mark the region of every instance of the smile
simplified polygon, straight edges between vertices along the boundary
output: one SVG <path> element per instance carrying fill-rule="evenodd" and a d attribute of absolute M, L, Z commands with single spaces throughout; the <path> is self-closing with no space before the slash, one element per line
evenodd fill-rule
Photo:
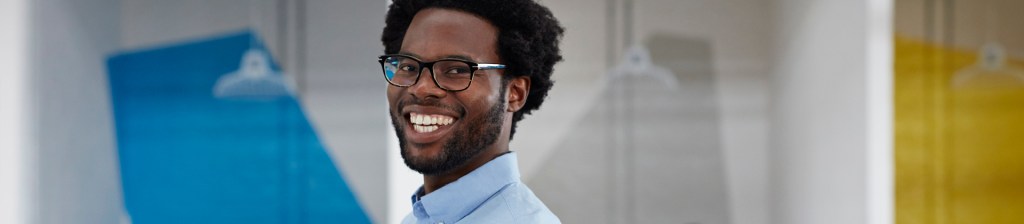
<path fill-rule="evenodd" d="M 453 123 L 454 118 L 449 116 L 433 114 L 427 114 L 409 113 L 409 120 L 412 125 L 415 132 L 420 133 L 430 133 L 435 131 L 439 129 L 440 127 L 449 125 Z"/>

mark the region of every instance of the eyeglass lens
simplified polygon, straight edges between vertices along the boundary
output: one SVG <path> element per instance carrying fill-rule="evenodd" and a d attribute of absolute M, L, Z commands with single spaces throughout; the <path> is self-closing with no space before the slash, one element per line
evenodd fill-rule
<path fill-rule="evenodd" d="M 472 73 L 471 65 L 463 61 L 451 60 L 441 60 L 430 63 L 422 63 L 410 57 L 396 56 L 389 56 L 384 59 L 384 70 L 385 76 L 390 83 L 399 86 L 411 86 L 416 82 L 422 72 L 421 66 L 431 66 L 431 74 L 438 85 L 445 89 L 452 90 L 459 90 L 467 88 L 471 81 Z"/>

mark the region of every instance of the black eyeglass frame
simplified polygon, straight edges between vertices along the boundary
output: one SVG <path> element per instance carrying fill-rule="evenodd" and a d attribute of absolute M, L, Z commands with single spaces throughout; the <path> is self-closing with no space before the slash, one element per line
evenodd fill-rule
<path fill-rule="evenodd" d="M 472 84 L 473 80 L 476 75 L 475 72 L 481 70 L 486 70 L 503 69 L 507 66 L 503 64 L 479 63 L 467 60 L 459 59 L 444 59 L 428 62 L 424 62 L 417 58 L 409 55 L 401 54 L 386 54 L 378 57 L 378 62 L 380 63 L 385 80 L 391 85 L 399 87 L 409 87 L 417 84 L 422 73 L 423 68 L 427 68 L 431 74 L 432 81 L 439 88 L 451 92 L 456 92 L 468 89 Z M 451 89 L 443 87 L 437 80 L 436 73 L 434 72 L 433 65 L 438 62 L 443 62 L 445 61 L 453 61 L 462 62 L 468 64 L 470 69 L 470 79 L 468 84 L 462 89 Z M 393 82 L 388 78 L 385 60 L 390 57 L 405 57 L 417 62 L 419 70 L 412 84 L 406 85 L 400 85 Z"/>

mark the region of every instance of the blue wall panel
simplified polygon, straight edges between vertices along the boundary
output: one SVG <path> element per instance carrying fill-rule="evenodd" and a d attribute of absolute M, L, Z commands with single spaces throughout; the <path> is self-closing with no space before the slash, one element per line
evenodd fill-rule
<path fill-rule="evenodd" d="M 296 99 L 290 96 L 255 100 L 221 99 L 213 96 L 214 85 L 220 77 L 238 69 L 241 56 L 252 46 L 263 49 L 250 31 L 213 38 L 119 54 L 108 58 L 109 79 L 116 129 L 126 210 L 135 224 L 165 223 L 366 223 L 370 222 L 322 145 Z"/>

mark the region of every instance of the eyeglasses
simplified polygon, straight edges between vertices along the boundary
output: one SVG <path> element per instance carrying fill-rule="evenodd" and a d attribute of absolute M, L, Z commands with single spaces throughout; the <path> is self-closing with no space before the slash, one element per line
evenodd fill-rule
<path fill-rule="evenodd" d="M 418 81 L 423 68 L 428 68 L 435 84 L 440 88 L 445 90 L 454 92 L 464 90 L 468 88 L 472 82 L 475 72 L 481 70 L 503 69 L 507 66 L 500 64 L 481 64 L 466 60 L 456 59 L 444 59 L 431 62 L 423 62 L 413 57 L 399 54 L 380 55 L 379 60 L 382 67 L 384 75 L 389 84 L 400 87 L 408 87 L 416 84 Z"/>

